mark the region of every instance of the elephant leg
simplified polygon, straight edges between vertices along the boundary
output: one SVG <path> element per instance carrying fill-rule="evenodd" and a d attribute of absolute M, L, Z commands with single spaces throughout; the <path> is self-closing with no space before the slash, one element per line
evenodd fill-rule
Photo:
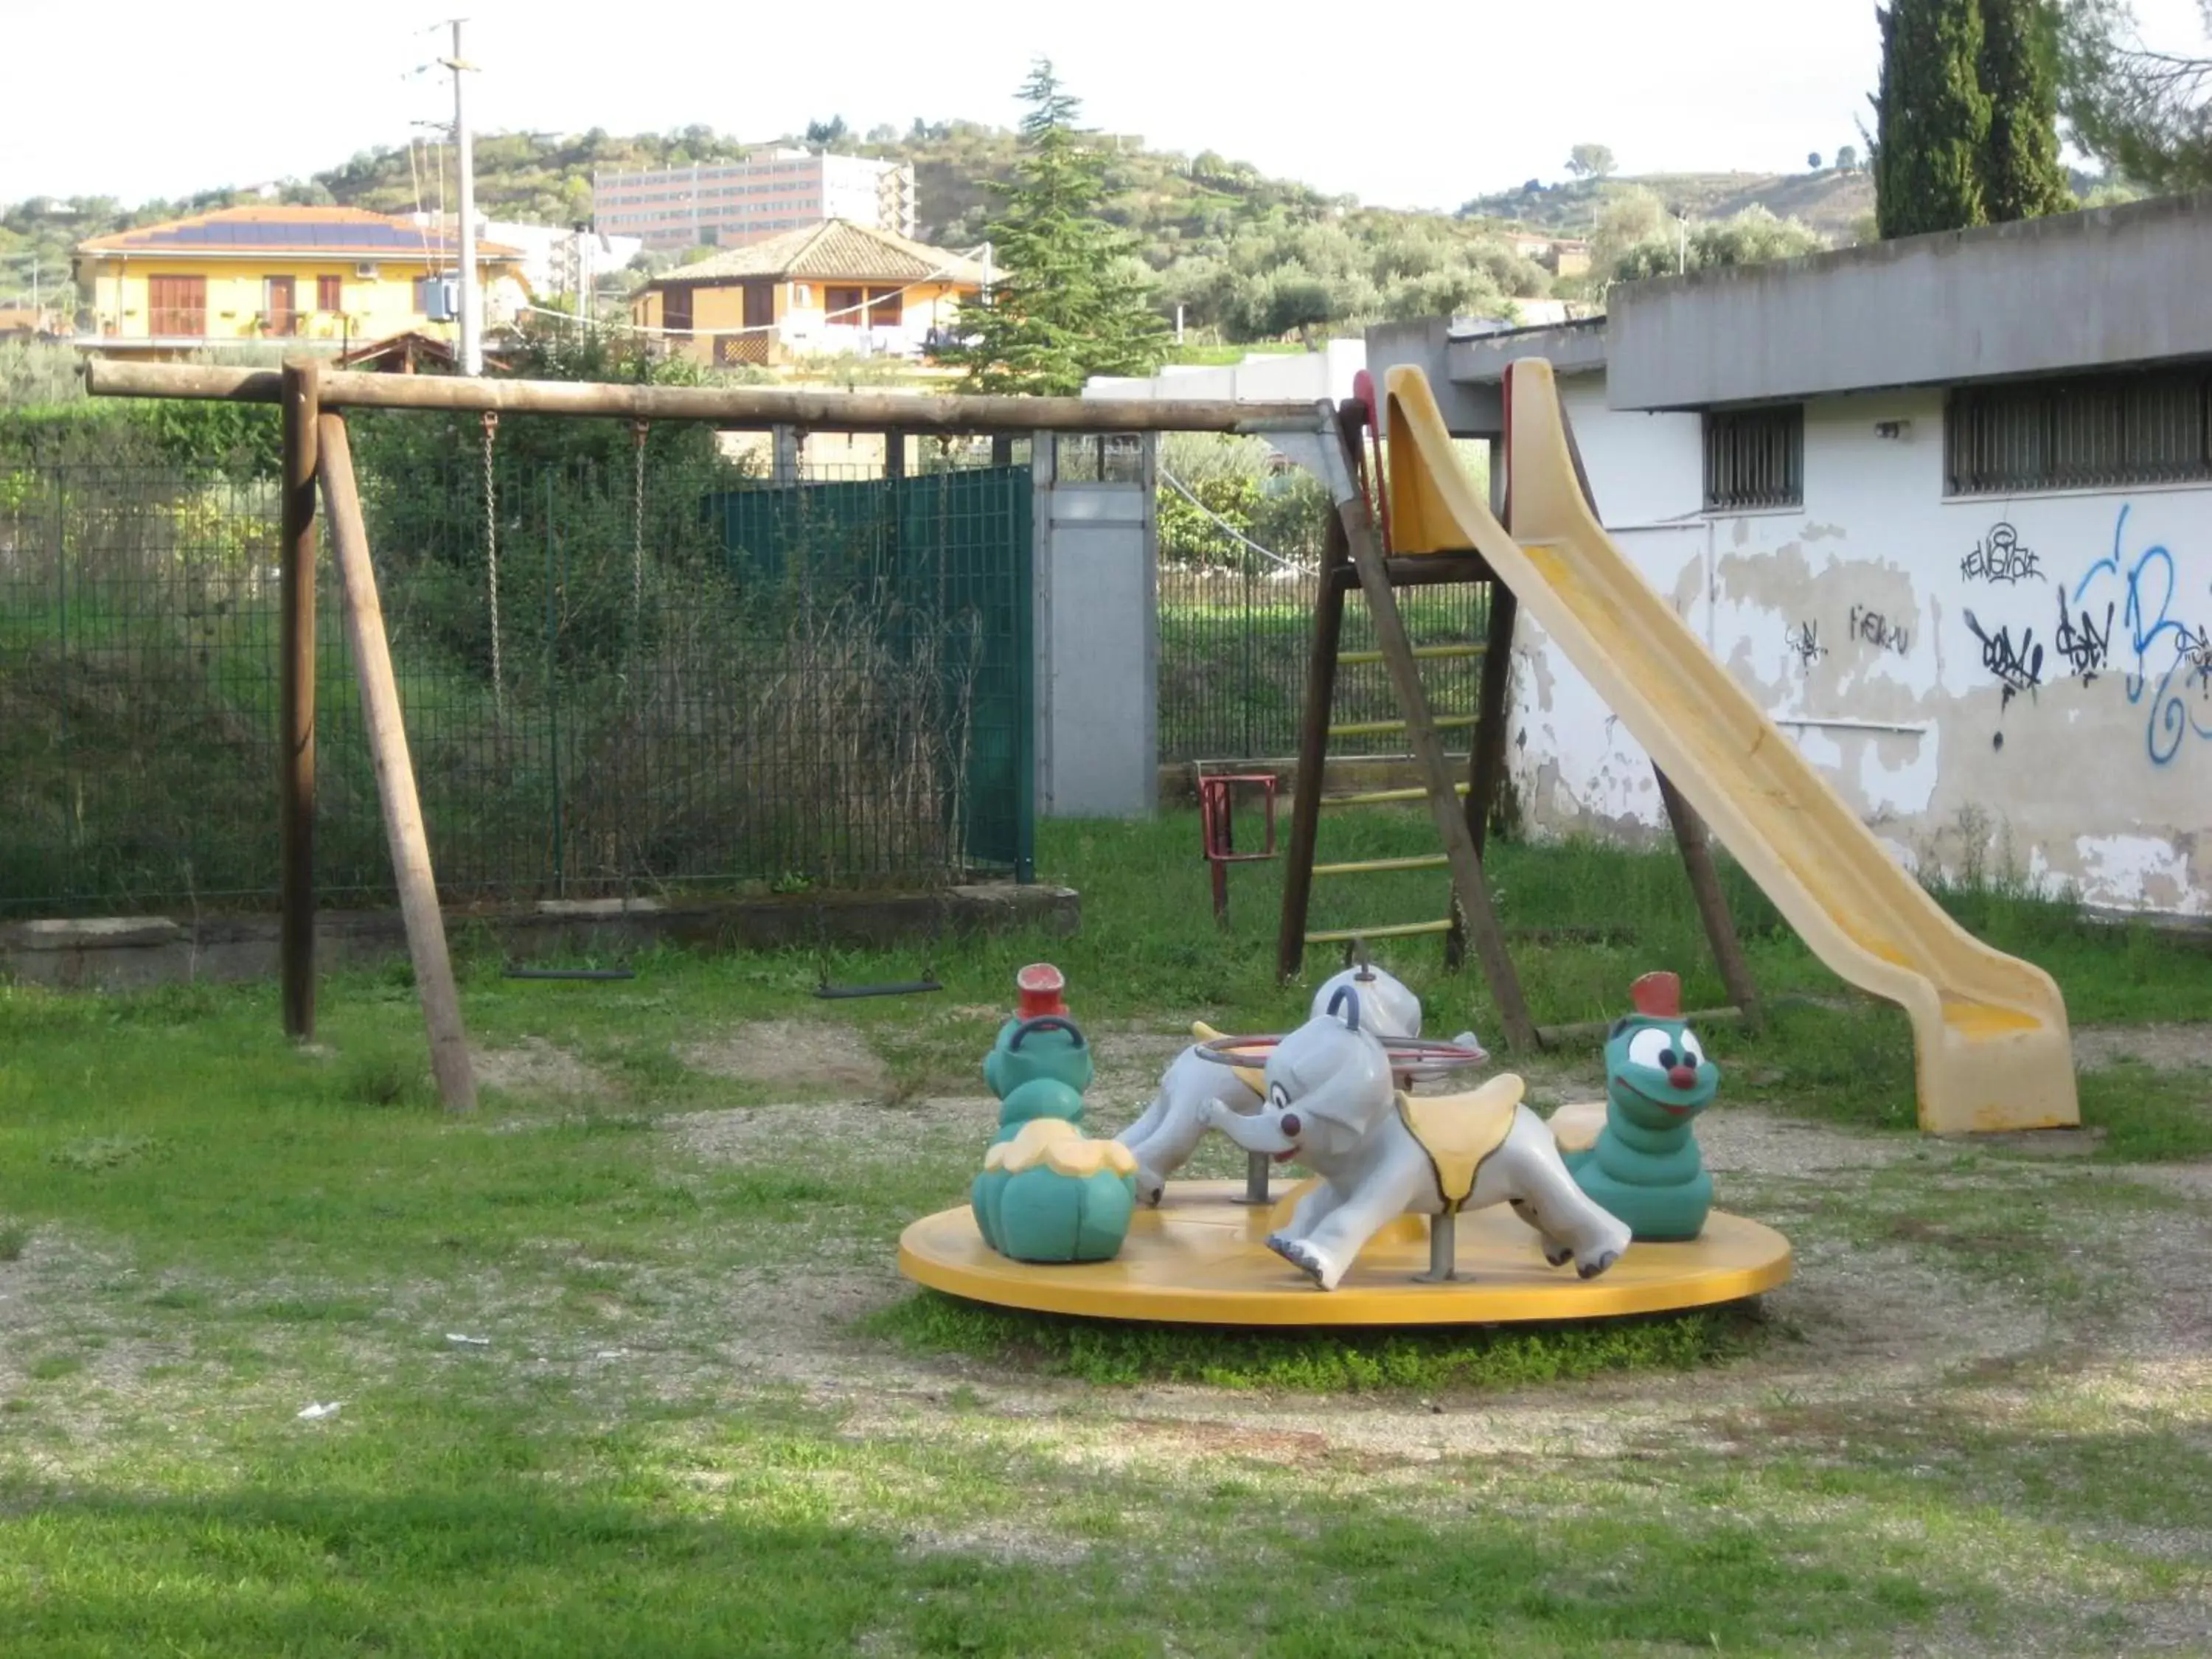
<path fill-rule="evenodd" d="M 1218 1066 L 1188 1053 L 1170 1066 L 1152 1105 L 1138 1121 L 1115 1138 L 1130 1151 L 1140 1167 L 1137 1180 L 1139 1197 L 1156 1206 L 1163 1197 L 1165 1181 L 1187 1164 L 1208 1128 L 1206 1106 L 1212 1101 L 1232 1111 L 1247 1111 L 1257 1105 L 1257 1097 L 1232 1080 L 1225 1085 Z"/>
<path fill-rule="evenodd" d="M 1547 1243 L 1546 1259 L 1555 1266 L 1563 1265 L 1570 1253 L 1582 1277 L 1591 1278 L 1608 1269 L 1629 1247 L 1630 1229 L 1584 1194 L 1567 1170 L 1547 1126 L 1524 1107 L 1520 1109 L 1504 1144 L 1485 1165 L 1469 1207 L 1500 1201 L 1512 1202 L 1517 1214 L 1525 1205 Z"/>
<path fill-rule="evenodd" d="M 1169 1109 L 1170 1097 L 1164 1086 L 1148 1104 L 1139 1117 L 1116 1134 L 1115 1139 L 1133 1151 L 1158 1132 Z"/>
<path fill-rule="evenodd" d="M 1138 1163 L 1137 1193 L 1140 1201 L 1157 1206 L 1164 1194 L 1165 1173 L 1159 1166 L 1159 1153 L 1156 1146 L 1172 1106 L 1168 1094 L 1163 1090 L 1137 1121 L 1118 1133 L 1115 1139 L 1127 1149 Z"/>
<path fill-rule="evenodd" d="M 1322 1177 L 1298 1200 L 1285 1224 L 1266 1241 L 1270 1249 L 1285 1255 L 1285 1247 L 1289 1242 L 1305 1238 L 1320 1222 L 1342 1205 L 1342 1194 L 1328 1178 Z"/>
<path fill-rule="evenodd" d="M 1414 1195 L 1410 1179 L 1391 1178 L 1393 1171 L 1381 1170 L 1337 1204 L 1303 1237 L 1287 1241 L 1281 1253 L 1308 1273 L 1324 1291 L 1335 1289 L 1363 1247 L 1383 1225 L 1405 1212 Z"/>
<path fill-rule="evenodd" d="M 1571 1245 L 1548 1232 L 1534 1206 L 1524 1199 L 1516 1197 L 1507 1200 L 1514 1214 L 1524 1224 L 1540 1236 L 1542 1253 L 1548 1266 L 1557 1267 L 1564 1265 L 1574 1256 Z"/>

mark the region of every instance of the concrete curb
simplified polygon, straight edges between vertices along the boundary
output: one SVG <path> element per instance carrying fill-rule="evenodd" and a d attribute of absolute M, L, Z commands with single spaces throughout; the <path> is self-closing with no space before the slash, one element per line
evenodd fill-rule
<path fill-rule="evenodd" d="M 1054 937 L 1072 936 L 1080 925 L 1080 900 L 1073 889 L 986 883 L 927 893 L 792 895 L 762 898 L 669 902 L 650 899 L 548 901 L 521 908 L 447 908 L 447 933 L 457 949 L 489 947 L 519 963 L 582 954 L 625 956 L 660 943 L 708 950 L 764 950 L 810 945 L 881 946 L 939 937 L 1002 933 L 1034 927 Z M 273 915 L 205 916 L 186 923 L 162 916 L 48 920 L 0 925 L 0 978 L 57 988 L 121 989 L 193 981 L 231 981 L 275 976 L 278 957 L 278 919 Z M 321 912 L 317 920 L 317 963 L 324 969 L 374 966 L 407 957 L 403 921 L 395 910 Z"/>

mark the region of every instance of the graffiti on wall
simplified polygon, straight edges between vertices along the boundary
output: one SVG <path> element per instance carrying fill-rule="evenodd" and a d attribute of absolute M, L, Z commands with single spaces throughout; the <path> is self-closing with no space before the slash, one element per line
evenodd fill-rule
<path fill-rule="evenodd" d="M 1828 654 L 1827 648 L 1820 643 L 1817 623 L 1808 621 L 1793 625 L 1785 635 L 1785 647 L 1796 655 L 1801 666 L 1809 669 L 1816 662 Z"/>
<path fill-rule="evenodd" d="M 1849 631 L 1850 636 L 1874 646 L 1879 650 L 1891 652 L 1901 656 L 1908 654 L 1910 648 L 1910 632 L 1902 623 L 1892 622 L 1884 613 L 1868 607 L 1855 605 L 1850 609 Z"/>
<path fill-rule="evenodd" d="M 2073 605 L 2100 599 L 2119 611 L 2123 660 L 2132 660 L 2124 679 L 2130 703 L 2147 707 L 2146 750 L 2154 765 L 2171 764 L 2190 738 L 2212 742 L 2212 641 L 2208 641 L 2204 621 L 2191 619 L 2212 611 L 2212 583 L 2198 592 L 2184 592 L 2175 557 L 2162 543 L 2130 550 L 2127 532 L 2131 507 L 2123 504 L 2117 517 L 2110 554 L 2090 565 L 2073 590 Z"/>
<path fill-rule="evenodd" d="M 2045 648 L 2035 641 L 2032 627 L 2022 629 L 2016 641 L 2010 625 L 2000 625 L 1992 632 L 1984 629 L 1971 609 L 1963 611 L 1965 624 L 1980 643 L 1983 665 L 1998 681 L 2002 689 L 2001 708 L 2008 707 L 2014 696 L 2025 692 L 2032 695 L 2041 684 Z"/>
<path fill-rule="evenodd" d="M 2053 637 L 2053 647 L 2066 661 L 2069 671 L 2084 686 L 2093 683 L 2107 665 L 2115 605 L 2106 603 L 2101 625 L 2086 607 L 2077 614 L 2070 611 L 2063 589 L 2058 594 L 2058 623 Z"/>
<path fill-rule="evenodd" d="M 2008 521 L 2000 521 L 1992 526 L 1973 550 L 1960 562 L 1960 576 L 1966 580 L 2011 586 L 2025 580 L 2042 580 L 2043 574 L 2037 553 L 2021 544 L 2015 528 Z"/>

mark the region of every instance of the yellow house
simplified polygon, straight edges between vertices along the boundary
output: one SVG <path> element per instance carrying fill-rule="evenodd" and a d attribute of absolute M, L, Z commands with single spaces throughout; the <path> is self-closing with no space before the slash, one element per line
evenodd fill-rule
<path fill-rule="evenodd" d="M 82 343 L 99 349 L 188 349 L 257 338 L 325 340 L 341 345 L 416 331 L 442 337 L 452 332 L 446 286 L 458 264 L 458 240 L 435 228 L 352 208 L 264 206 L 227 209 L 91 239 L 77 249 L 77 279 L 89 289 L 94 336 Z M 495 323 L 526 297 L 520 249 L 479 241 L 477 251 L 488 321 Z"/>
<path fill-rule="evenodd" d="M 984 267 L 969 258 L 877 228 L 835 219 L 722 252 L 651 281 L 631 297 L 631 319 L 641 327 L 661 331 L 670 348 L 705 364 L 775 364 L 811 355 L 878 354 L 919 357 L 954 329 L 962 303 L 979 293 L 989 278 Z"/>

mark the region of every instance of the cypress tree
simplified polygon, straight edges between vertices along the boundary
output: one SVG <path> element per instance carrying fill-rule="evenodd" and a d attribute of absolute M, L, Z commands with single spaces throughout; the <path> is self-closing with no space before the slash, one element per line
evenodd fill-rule
<path fill-rule="evenodd" d="M 1984 31 L 1978 0 L 1895 0 L 1876 11 L 1883 38 L 1882 77 L 1874 101 L 1877 115 L 1874 164 L 1879 233 L 1884 239 L 1970 227 L 1985 221 L 1978 162 L 1990 126 L 1990 100 L 1978 81 Z"/>
<path fill-rule="evenodd" d="M 1984 31 L 1978 71 L 1979 84 L 1990 104 L 1990 123 L 1981 168 L 1983 205 L 1988 221 L 1996 222 L 2033 217 L 2066 210 L 2071 204 L 2064 171 L 2060 165 L 2057 132 L 2057 21 L 2047 0 L 1979 0 Z"/>
<path fill-rule="evenodd" d="M 1164 356 L 1166 329 L 1152 310 L 1127 240 L 1101 216 L 1109 195 L 1105 157 L 1087 143 L 1075 125 L 1079 102 L 1061 87 L 1048 60 L 1038 59 L 1020 94 L 1029 107 L 1020 126 L 1021 152 L 1012 183 L 992 185 L 1004 204 L 990 230 L 996 276 L 989 301 L 963 312 L 961 327 L 969 338 L 945 358 L 968 367 L 968 388 L 981 392 L 1073 395 L 1092 374 L 1148 374 Z"/>

